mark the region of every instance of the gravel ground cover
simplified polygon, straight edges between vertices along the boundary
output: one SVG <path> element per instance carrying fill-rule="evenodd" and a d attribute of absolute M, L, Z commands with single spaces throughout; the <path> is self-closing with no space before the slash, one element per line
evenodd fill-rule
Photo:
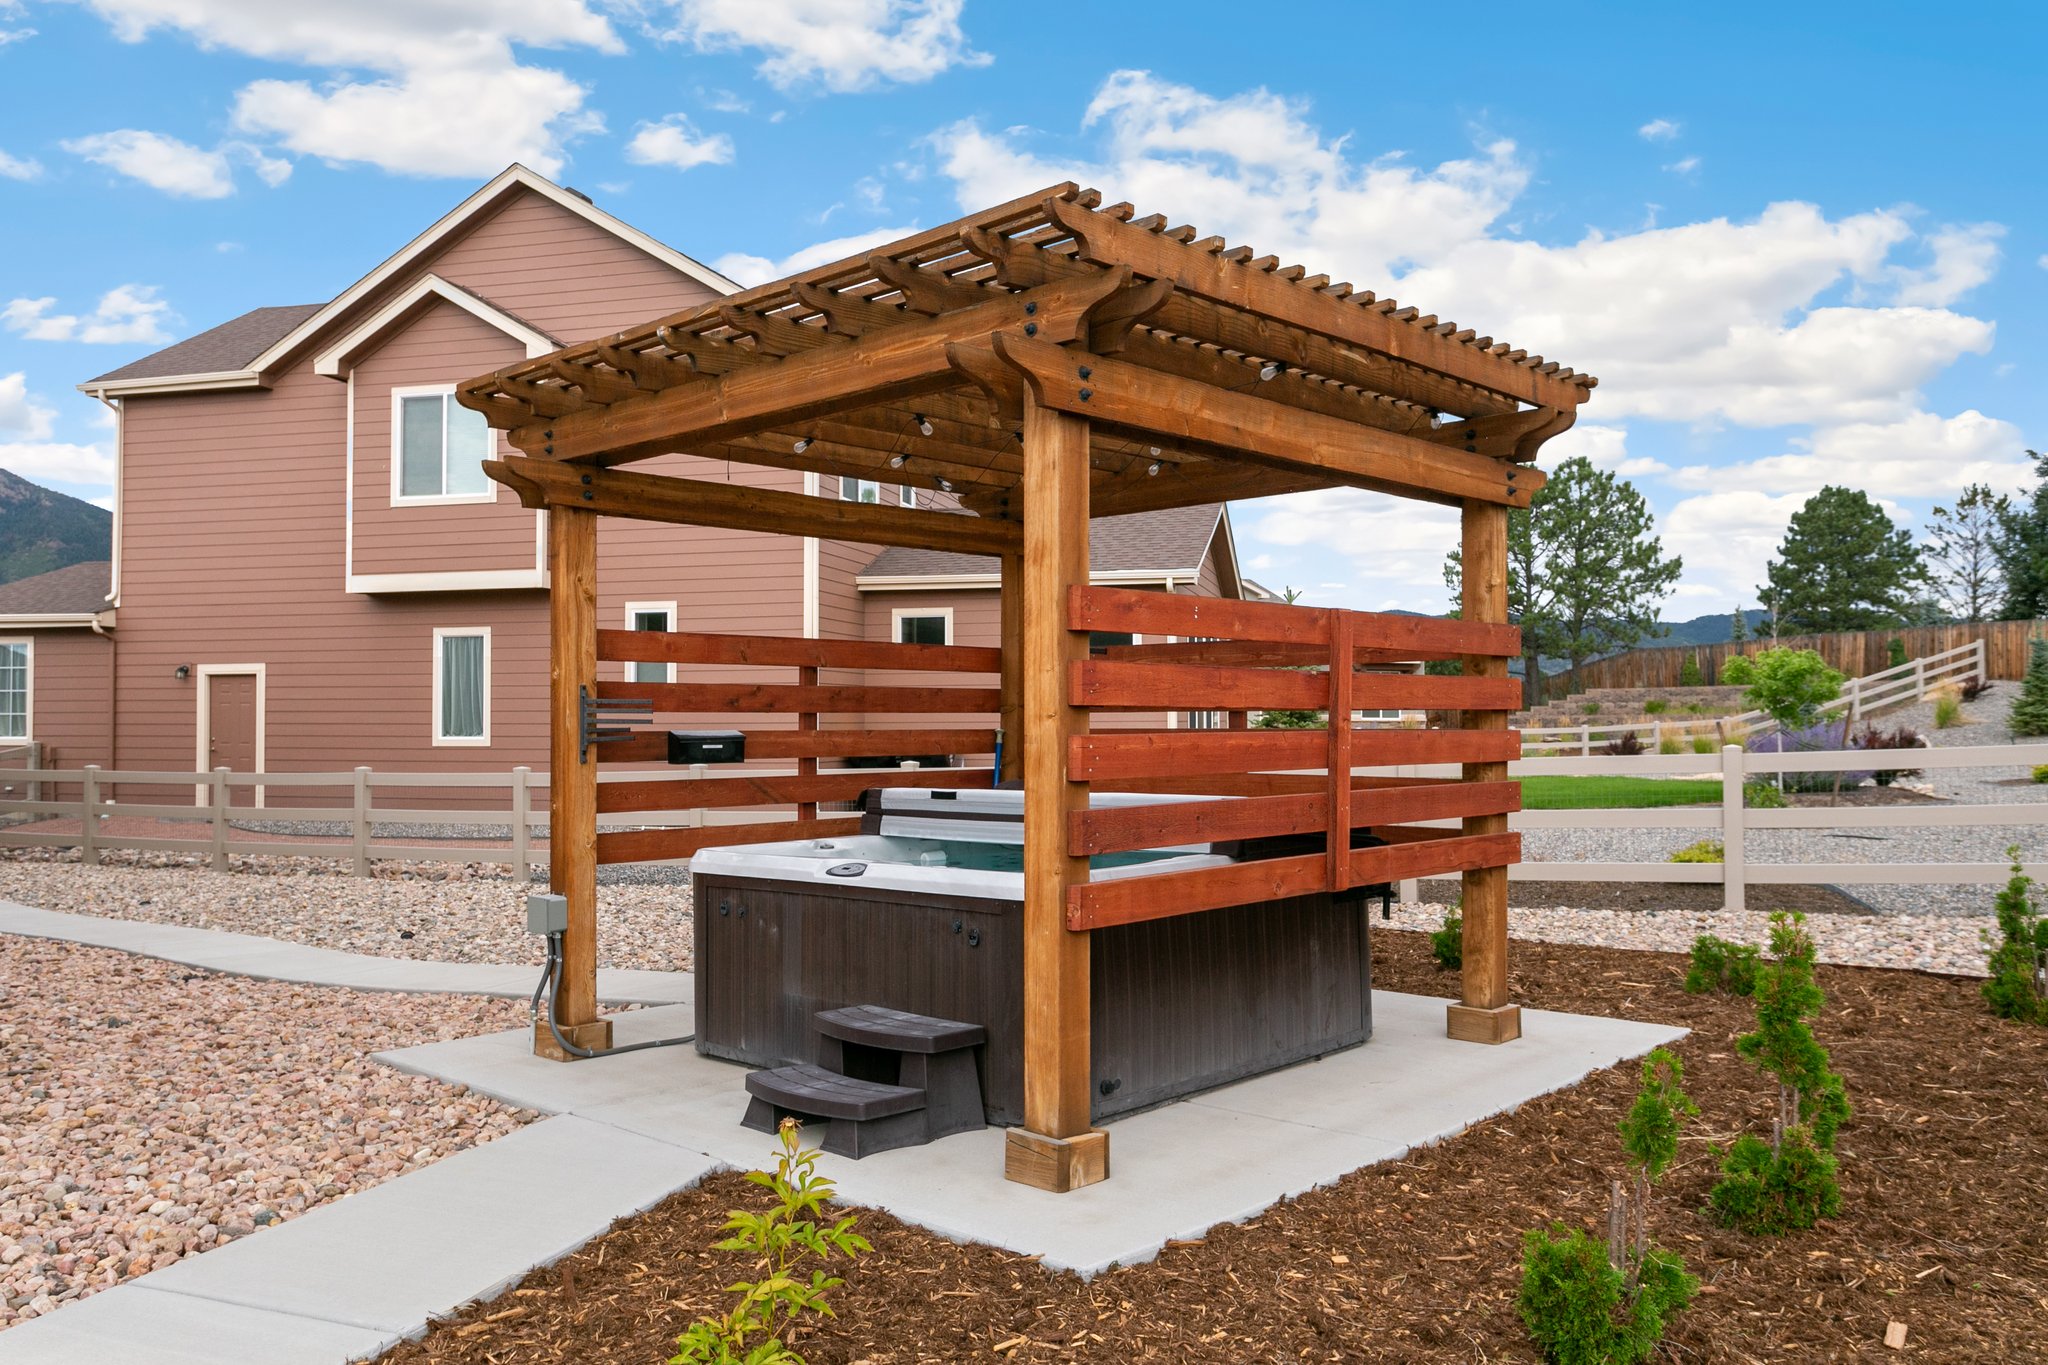
<path fill-rule="evenodd" d="M 83 866 L 74 852 L 54 858 L 45 850 L 16 850 L 0 860 L 0 897 L 47 910 L 255 934 L 318 947 L 390 957 L 459 962 L 541 964 L 540 942 L 526 933 L 521 886 L 493 865 L 380 863 L 370 878 L 345 876 L 345 865 L 321 858 L 236 857 L 227 873 L 215 872 L 196 856 L 109 852 L 100 867 Z M 601 885 L 598 898 L 600 966 L 687 971 L 692 953 L 689 887 L 672 884 Z"/>
<path fill-rule="evenodd" d="M 1730 1044 L 1754 1019 L 1751 1001 L 1684 994 L 1682 957 L 1527 943 L 1512 956 L 1510 995 L 1530 1006 L 1683 1023 L 1684 1085 L 1701 1108 L 1651 1209 L 1651 1233 L 1706 1282 L 1695 1302 L 1676 1316 L 1658 1360 L 1693 1365 L 1922 1360 L 1964 1365 L 2040 1361 L 2048 1329 L 2048 1107 L 2039 1102 L 2048 1030 L 1992 1019 L 1971 980 L 1823 966 L 1828 1005 L 1818 1028 L 1846 1082 L 1856 1115 L 1839 1136 L 1844 1210 L 1812 1231 L 1759 1239 L 1721 1229 L 1700 1212 L 1723 1146 L 1740 1130 L 1768 1132 L 1775 1095 Z M 1638 1088 L 1638 1068 L 1626 1063 L 1397 1161 L 1369 1167 L 1248 1220 L 1170 1245 L 1153 1261 L 1082 1279 L 988 1247 L 952 1243 L 873 1210 L 857 1210 L 873 1256 L 830 1267 L 847 1281 L 830 1295 L 837 1317 L 798 1329 L 790 1345 L 815 1365 L 969 1361 L 1268 1365 L 1272 1362 L 1537 1362 L 1515 1306 L 1523 1231 L 1558 1218 L 1599 1235 L 1606 1222 L 1608 1180 L 1624 1175 L 1616 1127 Z M 762 1191 L 723 1173 L 617 1228 L 494 1302 L 471 1307 L 383 1358 L 391 1365 L 658 1365 L 690 1320 L 729 1305 L 728 1285 L 756 1277 L 747 1254 L 712 1250 L 729 1208 L 761 1209 Z M 1383 935 L 1375 984 L 1438 996 L 1454 993 L 1455 977 L 1433 971 L 1419 935 Z M 1110 1189 L 1126 1200 L 1146 1198 L 1141 1176 L 1126 1171 Z M 1888 1322 L 1907 1325 L 1904 1351 L 1884 1347 Z"/>
<path fill-rule="evenodd" d="M 370 1052 L 520 1026 L 524 1003 L 457 996 L 397 996 L 216 975 L 105 949 L 9 937 L 0 956 L 0 1328 L 331 1202 L 520 1127 L 534 1117 L 468 1091 L 373 1064 Z"/>

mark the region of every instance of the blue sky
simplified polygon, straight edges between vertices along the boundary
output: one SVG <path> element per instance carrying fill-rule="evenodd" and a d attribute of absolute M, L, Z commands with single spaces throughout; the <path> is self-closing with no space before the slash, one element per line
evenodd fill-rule
<path fill-rule="evenodd" d="M 1626 474 L 1649 496 L 1687 573 L 1666 612 L 1681 618 L 1749 602 L 1789 514 L 1825 482 L 1862 486 L 1912 525 L 1972 480 L 2012 490 L 2029 482 L 2024 450 L 2048 443 L 2041 356 L 2048 332 L 2047 146 L 2032 97 L 2048 27 L 2036 5 L 1850 5 L 1584 6 L 1543 13 L 1379 4 L 1050 7 L 918 0 L 364 0 L 318 5 L 259 0 L 0 0 L 0 465 L 83 497 L 110 498 L 110 426 L 74 383 L 252 307 L 331 297 L 513 158 L 564 181 L 677 247 L 748 280 L 822 260 L 1064 177 L 1306 264 L 1602 377 L 1578 429 L 1550 445 L 1545 462 L 1579 453 Z M 1237 507 L 1240 552 L 1253 576 L 1324 602 L 1437 609 L 1445 522 L 1372 496 L 1336 490 Z"/>

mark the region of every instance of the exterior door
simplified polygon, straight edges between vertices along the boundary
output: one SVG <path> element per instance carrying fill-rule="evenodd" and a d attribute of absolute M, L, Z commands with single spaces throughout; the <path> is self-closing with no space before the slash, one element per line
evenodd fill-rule
<path fill-rule="evenodd" d="M 257 733 L 257 678 L 249 674 L 215 674 L 208 679 L 208 768 L 226 767 L 238 772 L 255 772 L 258 766 Z M 257 788 L 252 787 L 232 787 L 230 800 L 237 806 L 256 805 Z"/>

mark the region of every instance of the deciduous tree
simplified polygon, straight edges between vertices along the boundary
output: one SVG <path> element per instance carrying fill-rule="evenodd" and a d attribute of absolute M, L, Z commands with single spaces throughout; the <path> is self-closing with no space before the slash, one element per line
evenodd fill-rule
<path fill-rule="evenodd" d="M 1991 618 L 1999 609 L 2005 595 L 2005 577 L 1999 550 L 2004 526 L 2011 516 L 2010 499 L 1981 484 L 1973 484 L 1950 506 L 1933 507 L 1923 550 L 1929 577 L 1944 610 L 1953 620 L 1977 622 Z"/>

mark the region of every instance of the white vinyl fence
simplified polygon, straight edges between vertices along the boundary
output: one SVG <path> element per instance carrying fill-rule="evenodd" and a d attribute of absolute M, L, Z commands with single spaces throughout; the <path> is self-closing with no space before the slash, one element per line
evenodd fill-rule
<path fill-rule="evenodd" d="M 1979 640 L 1861 677 L 1846 679 L 1837 697 L 1819 707 L 1823 715 L 1842 713 L 1851 729 L 1873 712 L 1923 699 L 1929 691 L 1944 684 L 1989 680 L 1985 640 Z M 1727 717 L 1700 716 L 1689 719 L 1676 715 L 1640 722 L 1528 728 L 1522 731 L 1524 752 L 1554 755 L 1563 750 L 1574 750 L 1582 757 L 1594 756 L 1597 750 L 1627 734 L 1637 735 L 1652 753 L 1669 737 L 1690 748 L 1694 738 L 1710 730 L 1716 747 L 1775 729 L 1775 724 L 1764 712 L 1754 710 Z"/>

